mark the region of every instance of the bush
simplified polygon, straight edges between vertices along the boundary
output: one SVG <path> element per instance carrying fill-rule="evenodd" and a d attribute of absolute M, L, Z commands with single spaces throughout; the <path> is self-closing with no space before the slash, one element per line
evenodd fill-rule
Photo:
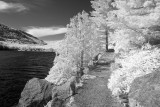
<path fill-rule="evenodd" d="M 119 64 L 120 62 L 122 66 L 122 68 L 118 68 L 117 70 L 114 70 L 109 80 L 108 87 L 112 92 L 113 95 L 117 96 L 122 93 L 128 93 L 130 89 L 130 86 L 134 79 L 141 76 L 148 74 L 153 72 L 160 67 L 160 49 L 156 48 L 155 48 L 151 50 L 142 50 L 131 53 L 123 58 L 124 59 L 119 60 Z"/>
<path fill-rule="evenodd" d="M 45 79 L 50 82 L 54 83 L 58 85 L 63 83 L 64 82 L 65 82 L 71 77 L 74 72 L 76 72 L 76 68 L 70 59 L 60 57 L 56 57 L 55 61 L 53 62 L 56 62 L 54 66 L 50 69 L 49 74 Z"/>

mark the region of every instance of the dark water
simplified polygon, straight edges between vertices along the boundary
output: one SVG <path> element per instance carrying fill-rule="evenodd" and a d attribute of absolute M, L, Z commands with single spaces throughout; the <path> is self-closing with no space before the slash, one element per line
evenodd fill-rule
<path fill-rule="evenodd" d="M 28 80 L 34 77 L 41 78 L 45 78 L 48 73 L 48 72 L 53 65 L 53 62 L 55 55 L 54 53 L 42 52 L 26 52 L 8 51 L 0 51 L 0 107 L 11 107 L 17 103 L 20 97 L 20 94 L 23 89 L 25 85 Z"/>

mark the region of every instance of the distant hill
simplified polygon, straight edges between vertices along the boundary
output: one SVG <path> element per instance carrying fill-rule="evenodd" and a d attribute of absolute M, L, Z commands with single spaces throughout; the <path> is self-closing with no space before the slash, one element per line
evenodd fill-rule
<path fill-rule="evenodd" d="M 34 44 L 45 45 L 46 43 L 44 41 L 40 40 L 37 38 L 31 35 L 26 33 L 26 32 L 19 30 L 14 29 L 9 27 L 2 24 L 0 24 L 0 43 L 1 41 L 6 42 L 14 43 L 25 44 Z"/>
<path fill-rule="evenodd" d="M 46 43 L 42 40 L 38 39 L 38 38 L 31 35 L 23 31 L 14 29 L 2 24 L 0 24 L 0 50 L 21 50 L 26 51 L 24 50 L 31 51 L 29 50 L 33 51 L 42 50 L 38 48 L 39 46 L 42 47 L 43 45 L 47 45 L 47 43 Z"/>
<path fill-rule="evenodd" d="M 55 41 L 64 39 L 65 35 L 65 33 L 62 34 L 52 35 L 49 36 L 39 37 L 41 40 L 48 41 Z"/>

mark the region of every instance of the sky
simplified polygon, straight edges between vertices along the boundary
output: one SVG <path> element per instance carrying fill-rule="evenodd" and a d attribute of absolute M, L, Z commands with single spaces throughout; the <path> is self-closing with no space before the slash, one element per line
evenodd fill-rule
<path fill-rule="evenodd" d="M 89 12 L 93 9 L 91 7 L 90 0 L 0 0 L 0 23 L 16 29 L 18 29 L 26 31 L 28 33 L 40 38 L 40 39 L 47 40 L 54 40 L 63 38 L 65 32 L 67 31 L 66 26 L 66 25 L 70 23 L 70 18 L 71 18 L 75 15 L 83 10 L 87 11 L 85 12 Z"/>

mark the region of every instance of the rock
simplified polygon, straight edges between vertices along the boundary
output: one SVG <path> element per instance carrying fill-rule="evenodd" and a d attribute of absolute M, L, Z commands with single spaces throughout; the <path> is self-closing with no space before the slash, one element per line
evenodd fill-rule
<path fill-rule="evenodd" d="M 52 100 L 48 102 L 46 106 L 43 107 L 51 107 Z"/>
<path fill-rule="evenodd" d="M 78 93 L 75 92 L 77 91 L 76 88 L 76 78 L 77 77 L 73 76 L 71 78 L 67 80 L 67 82 L 62 85 L 54 87 L 52 90 L 52 100 L 51 107 L 63 107 L 65 106 L 68 101 L 69 103 L 69 100 L 74 99 L 73 96 Z"/>
<path fill-rule="evenodd" d="M 45 107 L 65 107 L 69 104 L 70 105 L 74 105 L 73 107 L 76 107 L 74 106 L 76 105 L 71 103 L 74 103 L 74 95 L 78 93 L 75 92 L 77 91 L 76 82 L 76 76 L 72 76 L 71 78 L 67 80 L 64 84 L 55 86 L 54 88 L 53 86 L 52 93 L 52 100 L 50 102 L 49 101 Z"/>
<path fill-rule="evenodd" d="M 49 82 L 44 79 L 32 78 L 34 79 L 29 80 L 25 86 L 21 94 L 21 97 L 19 101 L 18 107 L 44 107 L 44 105 L 46 105 L 48 101 L 50 101 L 52 98 L 52 89 L 54 86 L 53 84 Z"/>
<path fill-rule="evenodd" d="M 156 25 L 154 25 L 148 28 L 148 29 L 152 31 L 160 31 L 160 26 Z"/>
<path fill-rule="evenodd" d="M 48 102 L 46 106 L 43 107 L 65 107 L 64 103 L 65 102 L 61 99 L 56 98 Z"/>
<path fill-rule="evenodd" d="M 160 107 L 160 71 L 156 71 L 153 73 L 151 73 L 141 77 L 135 79 L 131 85 L 131 88 L 129 94 L 129 101 L 130 105 L 133 105 L 130 107 Z"/>
<path fill-rule="evenodd" d="M 51 107 L 65 107 L 64 101 L 65 103 L 65 101 L 61 99 L 57 98 L 56 98 L 52 100 Z"/>

